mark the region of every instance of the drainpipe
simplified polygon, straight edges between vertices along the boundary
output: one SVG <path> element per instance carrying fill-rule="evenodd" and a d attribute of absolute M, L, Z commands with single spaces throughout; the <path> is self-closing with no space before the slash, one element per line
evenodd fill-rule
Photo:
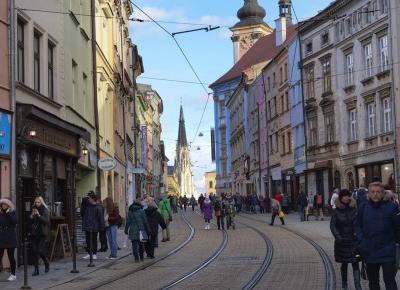
<path fill-rule="evenodd" d="M 269 155 L 270 150 L 269 147 L 268 125 L 267 105 L 267 102 L 266 97 L 267 99 L 266 93 L 265 80 L 264 71 L 262 71 L 262 80 L 264 97 L 265 107 L 266 125 L 266 132 L 267 140 L 266 144 L 267 158 L 267 185 L 265 189 L 266 191 L 265 196 L 270 198 L 270 186 L 271 184 L 270 179 L 269 160 L 270 160 Z"/>
<path fill-rule="evenodd" d="M 96 31 L 95 0 L 91 0 L 91 15 L 92 37 L 92 74 L 93 86 L 94 108 L 95 125 L 96 135 L 96 151 L 97 163 L 100 159 L 100 145 L 99 124 L 99 120 L 97 88 L 97 68 L 96 53 L 97 49 L 96 35 Z M 97 193 L 101 198 L 101 172 L 96 163 L 97 189 Z"/>
<path fill-rule="evenodd" d="M 17 169 L 16 138 L 16 63 L 15 50 L 16 52 L 15 39 L 16 32 L 15 29 L 16 20 L 15 13 L 15 0 L 9 0 L 9 5 L 10 17 L 9 15 L 10 27 L 9 33 L 10 41 L 9 55 L 10 59 L 10 68 L 11 108 L 12 115 L 11 142 L 11 188 L 10 197 L 13 203 L 16 204 L 16 175 Z"/>

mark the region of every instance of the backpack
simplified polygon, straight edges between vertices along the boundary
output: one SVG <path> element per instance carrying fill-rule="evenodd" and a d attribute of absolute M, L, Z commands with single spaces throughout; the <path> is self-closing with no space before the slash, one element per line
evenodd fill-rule
<path fill-rule="evenodd" d="M 322 195 L 317 195 L 317 205 L 322 205 L 323 204 L 323 200 Z"/>

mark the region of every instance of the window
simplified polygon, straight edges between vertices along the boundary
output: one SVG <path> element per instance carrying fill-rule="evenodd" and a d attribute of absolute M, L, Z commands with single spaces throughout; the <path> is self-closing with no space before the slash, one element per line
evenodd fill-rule
<path fill-rule="evenodd" d="M 371 23 L 371 18 L 370 5 L 368 4 L 363 10 L 365 19 L 365 23 L 367 24 Z"/>
<path fill-rule="evenodd" d="M 317 144 L 317 116 L 313 116 L 315 117 L 310 118 L 308 122 L 309 127 L 309 131 L 308 142 L 310 147 L 315 146 L 317 146 L 318 142 Z"/>
<path fill-rule="evenodd" d="M 273 88 L 275 88 L 276 84 L 276 75 L 274 71 L 273 76 Z"/>
<path fill-rule="evenodd" d="M 346 63 L 345 62 L 346 70 L 346 74 L 345 85 L 348 86 L 352 84 L 353 84 L 353 76 L 354 68 L 353 57 L 353 53 L 352 53 L 345 55 Z"/>
<path fill-rule="evenodd" d="M 391 132 L 392 130 L 392 118 L 391 105 L 391 101 L 390 97 L 389 97 L 382 99 L 383 115 L 383 132 L 386 133 Z"/>
<path fill-rule="evenodd" d="M 220 101 L 219 106 L 220 104 L 219 108 L 220 106 L 220 115 L 219 117 L 221 118 L 225 116 L 225 105 L 224 101 Z"/>
<path fill-rule="evenodd" d="M 367 105 L 367 117 L 368 133 L 368 137 L 376 136 L 375 135 L 375 105 L 374 103 L 370 103 L 368 104 Z"/>
<path fill-rule="evenodd" d="M 277 101 L 276 97 L 273 97 L 273 100 L 274 112 L 273 116 L 277 115 Z"/>
<path fill-rule="evenodd" d="M 281 95 L 280 98 L 280 113 L 283 113 L 285 110 L 285 106 L 284 95 Z"/>
<path fill-rule="evenodd" d="M 356 141 L 357 139 L 357 113 L 356 109 L 353 109 L 349 111 L 350 127 L 350 137 L 349 135 L 350 140 L 348 141 Z"/>
<path fill-rule="evenodd" d="M 362 17 L 363 13 L 362 10 L 358 10 L 358 25 L 361 26 L 362 24 Z"/>
<path fill-rule="evenodd" d="M 308 54 L 312 53 L 313 49 L 312 43 L 311 41 L 307 43 L 306 46 L 306 54 Z"/>
<path fill-rule="evenodd" d="M 55 48 L 54 44 L 53 44 L 49 42 L 48 45 L 48 97 L 52 99 L 54 99 L 54 52 Z"/>
<path fill-rule="evenodd" d="M 340 24 L 338 21 L 335 25 L 335 32 L 336 40 L 339 41 L 340 39 Z"/>
<path fill-rule="evenodd" d="M 315 97 L 314 78 L 314 67 L 313 65 L 306 67 L 305 71 L 306 77 L 305 75 L 306 81 L 306 97 L 309 98 L 313 98 Z"/>
<path fill-rule="evenodd" d="M 387 0 L 380 0 L 380 10 L 381 14 L 385 14 L 388 13 L 388 4 Z"/>
<path fill-rule="evenodd" d="M 323 86 L 324 92 L 330 92 L 331 90 L 331 61 L 330 56 L 322 59 L 322 64 L 323 82 Z"/>
<path fill-rule="evenodd" d="M 213 182 L 211 181 L 209 181 L 209 188 L 213 188 Z"/>
<path fill-rule="evenodd" d="M 281 148 L 282 150 L 281 155 L 285 155 L 286 153 L 286 139 L 285 141 L 286 137 L 286 134 L 284 133 L 283 132 L 281 138 L 282 142 L 282 146 Z"/>
<path fill-rule="evenodd" d="M 334 116 L 333 112 L 327 112 L 324 116 L 325 122 L 326 134 L 325 139 L 326 143 L 331 143 L 335 141 L 335 133 L 334 120 Z"/>
<path fill-rule="evenodd" d="M 292 153 L 293 144 L 292 139 L 291 131 L 289 130 L 288 129 L 287 136 L 288 149 L 287 151 L 288 153 Z"/>
<path fill-rule="evenodd" d="M 268 77 L 267 82 L 268 91 L 270 91 L 271 87 L 271 81 L 270 77 Z"/>
<path fill-rule="evenodd" d="M 38 92 L 40 92 L 40 42 L 41 36 L 36 30 L 34 33 L 33 45 L 34 55 L 34 90 Z"/>
<path fill-rule="evenodd" d="M 321 46 L 327 45 L 329 42 L 329 32 L 324 32 L 321 36 Z"/>
<path fill-rule="evenodd" d="M 373 76 L 373 61 L 372 48 L 372 44 L 370 43 L 368 44 L 367 44 L 363 47 L 364 53 L 364 59 L 365 77 L 367 77 L 368 78 Z"/>
<path fill-rule="evenodd" d="M 25 45 L 24 38 L 24 33 L 25 23 L 20 19 L 18 19 L 17 28 L 17 79 L 20 83 L 25 81 L 25 66 L 24 47 L 24 43 Z"/>
<path fill-rule="evenodd" d="M 269 138 L 269 144 L 270 142 L 269 146 L 269 150 L 272 155 L 273 151 L 273 135 L 270 135 Z"/>
<path fill-rule="evenodd" d="M 283 73 L 283 69 L 284 68 L 280 67 L 280 85 L 284 84 L 283 83 L 283 77 L 284 79 Z"/>
<path fill-rule="evenodd" d="M 381 71 L 385 71 L 389 69 L 389 65 L 388 48 L 388 39 L 387 35 L 386 35 L 379 38 L 379 44 L 380 62 L 380 67 Z"/>
<path fill-rule="evenodd" d="M 77 64 L 73 59 L 72 62 L 72 85 L 73 101 L 74 103 L 77 102 L 78 98 L 79 98 L 78 93 L 78 71 Z"/>
<path fill-rule="evenodd" d="M 288 111 L 289 109 L 289 95 L 287 90 L 285 93 L 285 103 L 286 107 L 285 105 L 285 110 Z"/>
<path fill-rule="evenodd" d="M 284 66 L 286 68 L 284 69 L 285 75 L 285 81 L 289 80 L 288 79 L 288 65 L 286 62 Z"/>
<path fill-rule="evenodd" d="M 352 18 L 350 17 L 346 19 L 346 31 L 347 35 L 353 34 L 352 33 Z"/>
<path fill-rule="evenodd" d="M 272 116 L 271 107 L 271 101 L 268 101 L 267 106 L 267 112 L 268 116 L 267 117 L 269 120 Z"/>
<path fill-rule="evenodd" d="M 352 16 L 352 25 L 354 30 L 356 29 L 357 23 L 357 12 L 354 12 Z"/>

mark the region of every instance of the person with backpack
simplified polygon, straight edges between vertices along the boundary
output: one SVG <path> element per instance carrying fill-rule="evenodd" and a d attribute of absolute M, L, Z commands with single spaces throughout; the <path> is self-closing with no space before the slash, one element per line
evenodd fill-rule
<path fill-rule="evenodd" d="M 223 230 L 225 229 L 224 220 L 225 211 L 224 208 L 225 206 L 220 197 L 218 197 L 215 202 L 214 205 L 214 212 L 217 219 L 217 224 L 218 230 Z"/>
<path fill-rule="evenodd" d="M 317 211 L 317 221 L 319 216 L 321 221 L 324 220 L 323 210 L 324 200 L 323 195 L 321 193 L 317 193 L 314 198 L 314 207 Z"/>

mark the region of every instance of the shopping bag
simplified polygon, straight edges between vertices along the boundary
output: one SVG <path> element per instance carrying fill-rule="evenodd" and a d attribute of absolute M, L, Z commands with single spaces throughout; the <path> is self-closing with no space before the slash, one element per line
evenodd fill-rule
<path fill-rule="evenodd" d="M 139 238 L 140 242 L 147 242 L 148 240 L 148 235 L 146 231 L 142 230 L 140 230 L 139 233 Z"/>
<path fill-rule="evenodd" d="M 280 211 L 278 215 L 279 215 L 279 218 L 284 218 L 285 216 L 284 212 L 282 211 Z"/>

